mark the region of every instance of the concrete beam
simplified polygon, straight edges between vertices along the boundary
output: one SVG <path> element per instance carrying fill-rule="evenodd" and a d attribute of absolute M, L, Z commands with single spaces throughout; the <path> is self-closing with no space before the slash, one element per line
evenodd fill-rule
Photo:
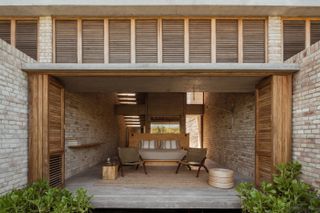
<path fill-rule="evenodd" d="M 28 63 L 22 65 L 22 70 L 31 73 L 47 73 L 56 76 L 94 76 L 113 75 L 128 76 L 137 74 L 146 75 L 164 75 L 189 74 L 198 75 L 202 74 L 213 75 L 218 74 L 216 75 L 242 74 L 250 76 L 257 76 L 275 74 L 280 74 L 293 73 L 299 71 L 300 67 L 298 64 L 278 63 L 240 63 L 242 64 L 234 63 L 224 63 L 204 64 L 206 63 L 188 64 L 179 63 L 171 64 L 117 64 L 65 64 L 43 63 Z"/>
<path fill-rule="evenodd" d="M 181 16 L 185 15 L 190 16 L 318 16 L 320 12 L 320 2 L 316 0 L 290 0 L 286 1 L 270 0 L 261 1 L 257 0 L 250 1 L 244 0 L 196 0 L 198 1 L 190 0 L 127 0 L 94 0 L 90 1 L 86 0 L 34 0 L 30 1 L 22 0 L 4 0 L 0 2 L 0 14 L 3 16 L 45 16 L 49 15 L 58 16 L 147 16 Z"/>

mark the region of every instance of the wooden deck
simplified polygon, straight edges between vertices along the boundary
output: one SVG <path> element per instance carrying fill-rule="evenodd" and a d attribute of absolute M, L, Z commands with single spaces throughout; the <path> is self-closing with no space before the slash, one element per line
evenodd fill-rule
<path fill-rule="evenodd" d="M 159 167 L 151 166 L 147 168 L 148 175 L 144 174 L 142 168 L 137 171 L 129 167 L 125 169 L 125 177 L 120 177 L 116 180 L 101 180 L 101 166 L 95 166 L 71 178 L 66 181 L 66 188 L 73 191 L 80 187 L 84 187 L 93 198 L 92 203 L 95 208 L 110 208 L 115 209 L 119 208 L 124 209 L 134 208 L 145 209 L 165 209 L 169 208 L 176 209 L 236 209 L 240 208 L 240 201 L 234 188 L 232 189 L 220 189 L 212 187 L 207 184 L 208 175 L 205 171 L 201 171 L 199 179 L 195 177 L 197 171 L 192 171 L 182 168 L 179 174 L 175 174 L 175 167 Z"/>

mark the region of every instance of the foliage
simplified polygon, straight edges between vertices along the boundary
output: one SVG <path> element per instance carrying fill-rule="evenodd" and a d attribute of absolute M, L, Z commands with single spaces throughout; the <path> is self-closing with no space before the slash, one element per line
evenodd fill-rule
<path fill-rule="evenodd" d="M 255 213 L 316 213 L 320 213 L 320 198 L 318 193 L 307 184 L 299 180 L 298 177 L 301 173 L 301 165 L 295 161 L 291 163 L 278 165 L 277 168 L 278 173 L 274 175 L 271 183 L 265 182 L 262 183 L 259 189 L 257 189 L 250 183 L 242 183 L 238 185 L 237 190 L 239 192 L 241 200 L 241 205 L 244 212 Z"/>
<path fill-rule="evenodd" d="M 56 213 L 81 213 L 90 212 L 92 207 L 90 203 L 91 197 L 88 196 L 86 190 L 82 189 L 78 189 L 74 195 L 66 189 L 56 188 L 50 187 L 47 182 L 43 181 L 39 181 L 23 189 L 14 190 L 1 197 L 0 198 L 0 213 L 20 213 L 24 212 L 45 213 L 51 212 Z"/>

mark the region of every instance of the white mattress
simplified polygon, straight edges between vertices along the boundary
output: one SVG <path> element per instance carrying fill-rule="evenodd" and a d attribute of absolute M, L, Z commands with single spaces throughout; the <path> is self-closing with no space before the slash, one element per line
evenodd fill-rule
<path fill-rule="evenodd" d="M 139 152 L 141 156 L 144 160 L 181 160 L 187 153 L 187 151 L 182 149 L 140 149 Z"/>

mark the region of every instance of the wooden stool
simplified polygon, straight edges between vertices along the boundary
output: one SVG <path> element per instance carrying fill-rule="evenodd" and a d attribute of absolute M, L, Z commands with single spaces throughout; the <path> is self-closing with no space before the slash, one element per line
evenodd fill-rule
<path fill-rule="evenodd" d="M 234 173 L 232 170 L 219 168 L 212 168 L 214 169 L 209 169 L 209 177 L 208 181 L 209 185 L 219 188 L 223 188 L 225 189 L 232 188 L 234 185 Z"/>
<path fill-rule="evenodd" d="M 102 179 L 107 180 L 115 180 L 118 176 L 118 164 L 106 164 L 102 166 Z"/>

